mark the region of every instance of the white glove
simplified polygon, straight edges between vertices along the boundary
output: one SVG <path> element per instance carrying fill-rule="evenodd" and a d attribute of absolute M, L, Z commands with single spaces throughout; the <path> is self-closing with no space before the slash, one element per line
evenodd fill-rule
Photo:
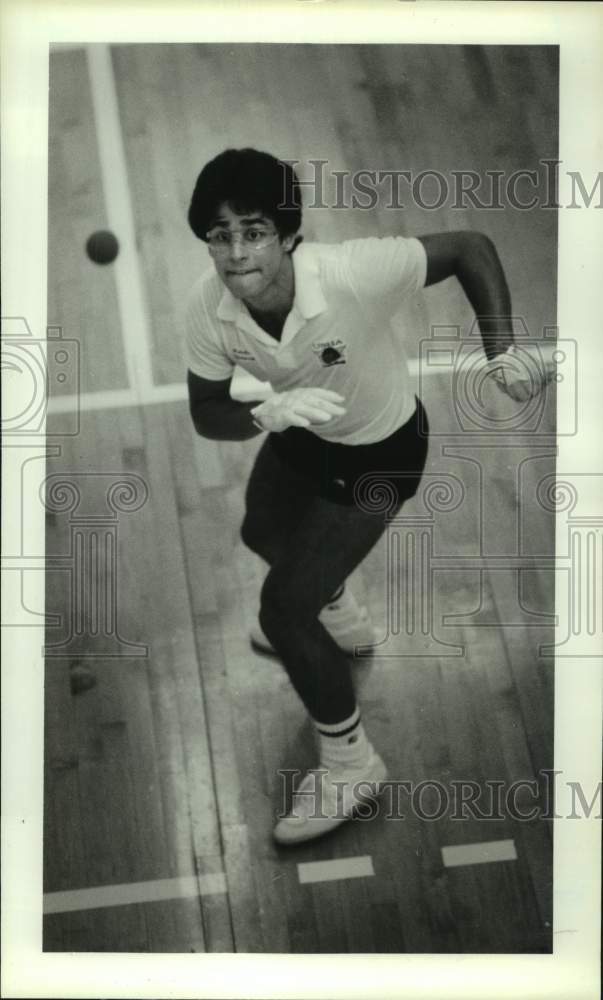
<path fill-rule="evenodd" d="M 346 411 L 342 404 L 344 397 L 334 391 L 320 388 L 298 388 L 280 393 L 273 393 L 263 402 L 251 411 L 254 421 L 261 429 L 272 432 L 280 432 L 290 426 L 309 427 L 315 424 L 326 424 L 334 417 L 343 415 Z"/>
<path fill-rule="evenodd" d="M 556 346 L 550 343 L 542 345 L 524 345 L 512 344 L 504 353 L 497 355 L 488 362 L 489 371 L 500 389 L 517 402 L 523 402 L 539 394 L 548 383 L 555 377 L 557 366 L 552 356 Z"/>

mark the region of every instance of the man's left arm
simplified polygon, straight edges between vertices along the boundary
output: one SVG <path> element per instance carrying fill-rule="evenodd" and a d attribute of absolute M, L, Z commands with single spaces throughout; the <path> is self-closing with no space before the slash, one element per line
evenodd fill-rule
<path fill-rule="evenodd" d="M 523 401 L 541 390 L 554 375 L 555 367 L 552 362 L 540 364 L 525 357 L 514 344 L 511 298 L 504 270 L 493 242 L 484 234 L 468 231 L 459 231 L 418 237 L 427 254 L 426 287 L 453 276 L 457 278 L 475 313 L 479 325 L 485 353 L 492 372 L 500 388 L 517 401 Z"/>

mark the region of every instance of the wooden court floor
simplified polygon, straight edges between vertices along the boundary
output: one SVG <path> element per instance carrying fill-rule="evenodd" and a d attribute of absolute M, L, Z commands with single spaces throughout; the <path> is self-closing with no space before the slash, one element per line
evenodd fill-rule
<path fill-rule="evenodd" d="M 85 259 L 82 247 L 89 232 L 108 225 L 109 183 L 99 143 L 99 100 L 84 50 L 57 52 L 50 57 L 49 323 L 80 344 L 79 432 L 74 433 L 68 396 L 78 391 L 77 381 L 52 382 L 55 404 L 48 421 L 55 449 L 47 463 L 47 612 L 57 616 L 47 633 L 45 756 L 45 949 L 52 951 L 424 953 L 548 952 L 552 945 L 552 829 L 542 812 L 544 788 L 540 772 L 553 766 L 553 661 L 541 648 L 552 642 L 554 516 L 537 503 L 538 487 L 554 470 L 555 398 L 551 389 L 533 425 L 512 424 L 512 404 L 486 389 L 485 408 L 509 432 L 463 428 L 450 371 L 426 371 L 424 347 L 432 325 L 469 324 L 472 315 L 452 281 L 414 297 L 399 317 L 433 432 L 424 487 L 355 574 L 351 584 L 371 610 L 383 640 L 373 658 L 358 658 L 352 666 L 366 727 L 386 759 L 392 781 L 410 784 L 414 798 L 402 790 L 399 809 L 347 824 L 330 838 L 290 850 L 275 847 L 270 830 L 284 790 L 283 771 L 315 764 L 309 723 L 278 662 L 252 652 L 246 634 L 256 612 L 263 568 L 238 538 L 246 479 L 260 441 L 215 443 L 196 437 L 186 409 L 180 308 L 187 289 L 207 260 L 186 228 L 187 201 L 201 163 L 228 145 L 252 144 L 292 159 L 324 158 L 336 168 L 520 170 L 556 153 L 556 60 L 552 50 L 409 46 L 155 46 L 117 46 L 109 53 L 146 314 L 146 341 L 126 324 L 117 264 L 101 269 Z M 516 310 L 534 337 L 555 323 L 555 213 L 425 209 L 409 204 L 406 210 L 308 212 L 307 237 L 336 241 L 349 236 L 480 228 L 494 238 L 509 276 Z M 514 812 L 505 803 L 492 819 L 453 810 L 453 790 L 472 785 L 483 811 L 492 788 L 516 788 Z M 145 364 L 152 382 L 141 390 L 131 380 Z M 243 102 L 234 84 L 233 59 L 247 87 Z"/>

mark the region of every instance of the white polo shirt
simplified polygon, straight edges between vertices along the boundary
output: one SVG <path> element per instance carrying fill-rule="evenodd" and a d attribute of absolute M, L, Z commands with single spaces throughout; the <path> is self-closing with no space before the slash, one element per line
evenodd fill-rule
<path fill-rule="evenodd" d="M 404 296 L 414 293 L 425 285 L 427 262 L 425 250 L 419 239 L 398 237 L 373 238 L 346 241 L 337 245 L 301 243 L 292 255 L 295 283 L 294 301 L 279 342 L 259 327 L 243 303 L 226 288 L 214 270 L 201 276 L 191 290 L 186 311 L 187 360 L 191 371 L 204 379 L 219 380 L 231 378 L 236 364 L 263 381 L 269 381 L 276 392 L 301 387 L 320 387 L 335 390 L 345 398 L 346 415 L 333 418 L 328 424 L 313 427 L 311 431 L 326 440 L 355 445 L 383 440 L 409 420 L 416 407 L 409 377 L 406 353 L 390 323 Z"/>

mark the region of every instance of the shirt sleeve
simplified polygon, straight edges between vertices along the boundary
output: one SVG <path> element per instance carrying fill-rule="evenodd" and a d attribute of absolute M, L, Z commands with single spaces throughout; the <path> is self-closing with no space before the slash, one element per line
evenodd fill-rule
<path fill-rule="evenodd" d="M 195 286 L 189 297 L 185 314 L 186 358 L 189 370 L 199 377 L 210 380 L 224 380 L 232 377 L 235 368 L 222 343 L 217 326 L 217 322 L 204 299 L 202 286 Z"/>
<path fill-rule="evenodd" d="M 370 238 L 346 241 L 342 245 L 346 275 L 352 291 L 360 298 L 373 298 L 386 296 L 411 294 L 424 287 L 427 273 L 427 255 L 422 243 L 416 238 L 394 237 Z"/>

